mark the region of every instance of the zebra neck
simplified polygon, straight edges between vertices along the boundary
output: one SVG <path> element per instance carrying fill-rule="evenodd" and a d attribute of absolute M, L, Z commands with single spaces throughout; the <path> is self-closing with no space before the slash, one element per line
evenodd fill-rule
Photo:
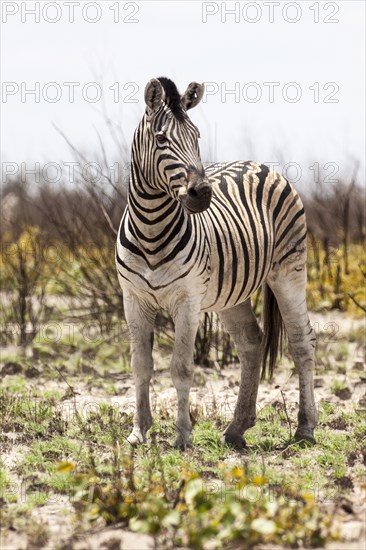
<path fill-rule="evenodd" d="M 136 242 L 137 241 L 142 249 L 151 251 L 162 250 L 166 248 L 172 248 L 177 240 L 181 239 L 183 235 L 191 235 L 192 231 L 192 224 L 189 216 L 185 211 L 180 203 L 164 192 L 160 190 L 155 190 L 152 186 L 148 184 L 137 170 L 132 167 L 131 172 L 128 200 L 128 214 L 129 232 Z"/>

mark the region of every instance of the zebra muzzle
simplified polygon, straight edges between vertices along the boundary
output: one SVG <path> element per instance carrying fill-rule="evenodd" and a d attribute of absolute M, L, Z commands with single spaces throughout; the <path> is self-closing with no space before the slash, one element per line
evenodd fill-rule
<path fill-rule="evenodd" d="M 210 205 L 212 194 L 212 190 L 211 185 L 206 181 L 200 182 L 202 183 L 189 184 L 187 188 L 183 188 L 178 192 L 179 199 L 188 212 L 193 213 L 197 213 L 202 212 L 207 209 Z"/>

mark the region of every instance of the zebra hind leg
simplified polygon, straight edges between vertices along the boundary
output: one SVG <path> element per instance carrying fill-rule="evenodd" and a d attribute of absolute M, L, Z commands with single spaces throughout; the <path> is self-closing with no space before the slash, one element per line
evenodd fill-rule
<path fill-rule="evenodd" d="M 295 439 L 302 440 L 312 443 L 316 443 L 313 433 L 318 421 L 318 416 L 314 396 L 313 372 L 315 365 L 315 348 L 316 338 L 309 319 L 306 300 L 306 266 L 304 260 L 293 266 L 292 269 L 283 270 L 283 274 L 279 271 L 273 278 L 269 277 L 267 281 L 276 298 L 287 333 L 290 352 L 299 373 L 299 389 L 300 393 L 299 402 L 298 425 L 295 435 Z"/>
<path fill-rule="evenodd" d="M 261 361 L 261 343 L 263 335 L 252 309 L 250 299 L 244 303 L 219 313 L 223 322 L 225 329 L 233 338 L 240 361 L 241 365 L 241 378 L 238 398 L 235 409 L 233 419 L 225 431 L 223 437 L 223 442 L 231 445 L 239 450 L 244 448 L 246 444 L 244 438 L 242 437 L 245 430 L 255 425 L 256 415 L 256 404 L 259 381 Z"/>

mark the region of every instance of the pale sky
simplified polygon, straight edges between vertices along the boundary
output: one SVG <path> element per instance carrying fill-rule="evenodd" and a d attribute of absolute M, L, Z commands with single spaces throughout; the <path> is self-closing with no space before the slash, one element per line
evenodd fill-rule
<path fill-rule="evenodd" d="M 314 163 L 324 166 L 329 179 L 339 166 L 336 177 L 349 174 L 354 159 L 360 160 L 364 169 L 365 131 L 365 2 L 359 1 L 316 2 L 310 1 L 286 2 L 126 2 L 79 2 L 1 2 L 1 54 L 2 90 L 1 111 L 2 162 L 25 163 L 30 168 L 37 162 L 68 163 L 74 159 L 63 139 L 54 128 L 55 123 L 77 147 L 92 161 L 100 151 L 97 131 L 101 137 L 111 164 L 122 157 L 111 137 L 102 117 L 105 111 L 114 123 L 122 127 L 126 145 L 130 147 L 133 131 L 144 111 L 143 90 L 151 77 L 166 76 L 174 80 L 182 93 L 192 80 L 206 83 L 207 93 L 202 103 L 191 112 L 191 118 L 201 130 L 201 153 L 204 161 L 255 160 L 265 163 L 295 163 L 301 167 L 303 183 L 314 179 Z M 38 20 L 28 11 L 36 9 Z M 93 102 L 96 92 L 102 97 Z M 26 92 L 33 89 L 38 96 Z"/>

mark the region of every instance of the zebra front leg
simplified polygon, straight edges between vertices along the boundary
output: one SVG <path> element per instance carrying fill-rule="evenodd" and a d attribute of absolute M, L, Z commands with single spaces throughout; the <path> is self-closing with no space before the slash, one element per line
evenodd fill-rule
<path fill-rule="evenodd" d="M 238 398 L 234 413 L 234 418 L 224 432 L 223 442 L 230 444 L 239 450 L 245 447 L 245 439 L 242 437 L 245 430 L 255 425 L 256 415 L 256 404 L 260 373 L 262 331 L 259 326 L 252 310 L 250 300 L 248 300 L 244 303 L 219 313 L 224 324 L 225 330 L 229 332 L 234 341 L 241 365 L 241 378 Z"/>
<path fill-rule="evenodd" d="M 131 364 L 135 386 L 136 398 L 136 408 L 134 416 L 134 424 L 133 429 L 127 440 L 132 445 L 137 445 L 146 441 L 146 433 L 152 424 L 152 417 L 150 408 L 149 389 L 151 379 L 153 371 L 153 364 L 152 353 L 155 312 L 144 304 L 144 309 L 142 309 L 140 301 L 133 295 L 124 292 L 124 304 L 125 314 L 129 329 L 130 335 L 131 357 Z"/>
<path fill-rule="evenodd" d="M 176 424 L 176 430 L 177 436 L 173 447 L 184 450 L 191 445 L 190 437 L 192 426 L 189 409 L 189 394 L 192 383 L 194 370 L 193 361 L 194 344 L 199 322 L 199 309 L 192 307 L 192 303 L 188 302 L 178 306 L 173 316 L 175 327 L 175 338 L 171 368 L 171 374 L 173 382 L 177 392 L 178 404 L 178 408 Z"/>
<path fill-rule="evenodd" d="M 316 443 L 313 433 L 318 421 L 318 414 L 314 397 L 313 373 L 315 365 L 315 346 L 316 340 L 314 331 L 311 326 L 306 303 L 306 267 L 304 262 L 298 263 L 282 276 L 280 271 L 274 282 L 269 278 L 268 282 L 275 295 L 288 336 L 289 349 L 299 374 L 299 402 L 298 425 L 295 435 L 295 439 Z"/>

